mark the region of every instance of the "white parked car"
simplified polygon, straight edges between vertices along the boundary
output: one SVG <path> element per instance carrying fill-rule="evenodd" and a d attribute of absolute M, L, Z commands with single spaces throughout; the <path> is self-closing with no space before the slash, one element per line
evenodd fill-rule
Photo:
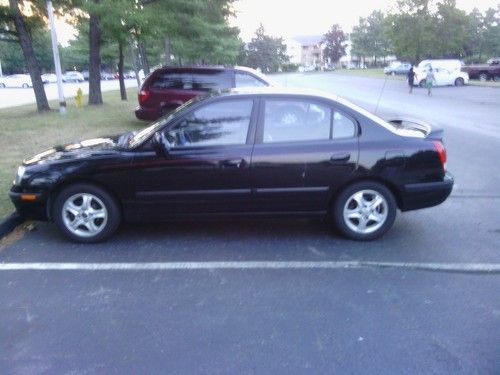
<path fill-rule="evenodd" d="M 42 74 L 41 78 L 43 83 L 45 84 L 48 83 L 56 83 L 57 81 L 57 77 L 55 74 L 51 73 L 45 73 L 47 74 Z"/>
<path fill-rule="evenodd" d="M 30 75 L 24 74 L 13 74 L 15 75 L 5 76 L 0 78 L 0 88 L 11 87 L 20 87 L 25 88 L 32 87 L 32 83 Z"/>
<path fill-rule="evenodd" d="M 425 88 L 427 71 L 432 67 L 435 79 L 434 86 L 445 86 L 449 85 L 462 86 L 468 83 L 469 77 L 467 73 L 461 71 L 462 63 L 458 60 L 449 59 L 451 60 L 423 60 L 414 70 L 416 74 L 414 84 Z"/>
<path fill-rule="evenodd" d="M 85 81 L 84 77 L 81 72 L 75 71 L 69 71 L 65 73 L 62 78 L 63 82 L 83 82 Z"/>

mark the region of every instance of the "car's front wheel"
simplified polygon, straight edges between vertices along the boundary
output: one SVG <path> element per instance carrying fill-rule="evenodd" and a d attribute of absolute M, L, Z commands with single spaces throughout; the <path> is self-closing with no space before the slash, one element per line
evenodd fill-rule
<path fill-rule="evenodd" d="M 427 80 L 423 79 L 419 82 L 419 86 L 422 88 L 425 88 L 426 86 L 426 81 Z"/>
<path fill-rule="evenodd" d="M 360 182 L 351 185 L 344 189 L 337 197 L 332 208 L 332 216 L 336 227 L 345 237 L 356 240 L 373 240 L 380 237 L 388 231 L 393 225 L 396 215 L 397 204 L 391 191 L 381 184 L 376 182 Z"/>
<path fill-rule="evenodd" d="M 114 233 L 120 224 L 121 218 L 119 206 L 114 198 L 105 190 L 95 185 L 83 183 L 78 183 L 65 188 L 55 197 L 53 208 L 53 217 L 55 222 L 63 234 L 72 240 L 79 242 L 86 243 L 98 242 L 105 239 Z"/>
<path fill-rule="evenodd" d="M 463 86 L 464 84 L 464 79 L 462 78 L 457 78 L 455 81 L 455 86 Z"/>

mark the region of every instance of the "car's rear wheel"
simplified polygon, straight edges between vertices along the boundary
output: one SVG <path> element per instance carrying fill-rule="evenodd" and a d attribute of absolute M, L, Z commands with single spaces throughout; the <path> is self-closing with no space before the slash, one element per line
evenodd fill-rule
<path fill-rule="evenodd" d="M 70 186 L 62 190 L 55 198 L 53 208 L 53 217 L 55 222 L 63 234 L 72 240 L 77 242 L 88 243 L 97 242 L 105 239 L 114 233 L 118 227 L 121 220 L 120 210 L 118 205 L 114 198 L 107 192 L 101 188 L 91 184 L 79 183 Z"/>
<path fill-rule="evenodd" d="M 459 77 L 460 78 L 456 78 L 455 82 L 455 86 L 463 86 L 464 84 L 464 79 Z"/>
<path fill-rule="evenodd" d="M 353 184 L 344 189 L 338 196 L 334 203 L 332 210 L 333 221 L 341 234 L 348 238 L 356 240 L 373 240 L 382 236 L 392 227 L 396 216 L 396 209 L 397 205 L 394 197 L 390 190 L 380 183 L 367 181 Z"/>
<path fill-rule="evenodd" d="M 485 73 L 481 73 L 479 76 L 479 80 L 483 82 L 487 81 L 488 79 L 488 75 Z"/>
<path fill-rule="evenodd" d="M 160 117 L 162 117 L 168 114 L 173 111 L 176 107 L 172 106 L 167 106 L 162 108 L 161 107 L 160 113 Z"/>
<path fill-rule="evenodd" d="M 419 86 L 422 88 L 425 88 L 426 86 L 426 81 L 427 80 L 423 79 L 419 82 Z"/>
<path fill-rule="evenodd" d="M 25 83 L 23 83 L 22 86 L 22 88 L 28 88 L 29 86 L 29 84 Z"/>

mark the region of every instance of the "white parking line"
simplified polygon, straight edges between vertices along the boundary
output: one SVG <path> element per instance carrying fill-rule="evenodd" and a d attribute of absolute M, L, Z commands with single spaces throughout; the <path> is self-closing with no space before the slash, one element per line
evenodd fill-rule
<path fill-rule="evenodd" d="M 394 262 L 352 261 L 255 261 L 227 262 L 220 262 L 154 262 L 132 263 L 0 263 L 0 271 L 24 271 L 28 270 L 41 271 L 149 271 L 176 270 L 211 270 L 226 269 L 233 270 L 256 269 L 349 269 L 372 268 L 392 268 L 413 269 L 435 271 L 445 271 L 479 273 L 500 273 L 500 263 L 416 263 Z"/>

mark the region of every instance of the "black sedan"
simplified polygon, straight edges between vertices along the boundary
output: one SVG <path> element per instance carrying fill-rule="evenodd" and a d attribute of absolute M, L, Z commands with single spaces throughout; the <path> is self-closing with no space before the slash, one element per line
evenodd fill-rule
<path fill-rule="evenodd" d="M 339 97 L 307 92 L 269 88 L 237 89 L 192 100 L 145 129 L 112 138 L 93 139 L 50 149 L 24 161 L 18 170 L 10 196 L 20 213 L 35 219 L 53 221 L 67 237 L 80 242 L 95 242 L 108 237 L 116 230 L 122 220 L 142 222 L 156 220 L 192 217 L 236 216 L 327 216 L 340 233 L 349 238 L 359 240 L 372 240 L 384 234 L 393 224 L 397 209 L 404 211 L 433 206 L 443 202 L 452 191 L 453 179 L 446 171 L 446 153 L 442 141 L 442 131 L 427 124 L 402 120 L 387 122 Z"/>

